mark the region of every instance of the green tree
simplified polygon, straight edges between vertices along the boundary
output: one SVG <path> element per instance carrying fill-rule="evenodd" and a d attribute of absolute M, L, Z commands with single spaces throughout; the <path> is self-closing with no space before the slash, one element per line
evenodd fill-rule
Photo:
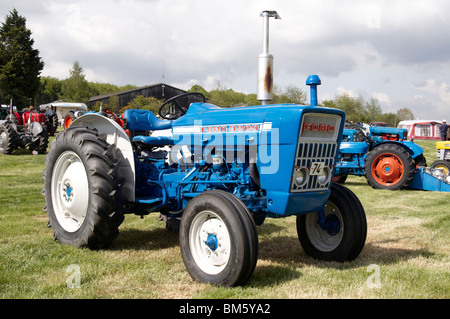
<path fill-rule="evenodd" d="M 397 113 L 398 121 L 409 120 L 414 120 L 414 118 L 415 118 L 413 113 L 409 108 L 405 107 L 398 110 Z"/>
<path fill-rule="evenodd" d="M 360 96 L 356 98 L 352 97 L 347 94 L 342 94 L 335 97 L 334 103 L 335 107 L 342 110 L 346 113 L 346 119 L 355 122 L 361 122 L 365 121 L 365 114 L 364 99 Z"/>
<path fill-rule="evenodd" d="M 145 97 L 141 95 L 139 95 L 134 98 L 130 103 L 130 104 L 124 107 L 120 110 L 120 113 L 124 112 L 127 109 L 144 109 L 152 111 L 155 115 L 158 114 L 159 107 L 165 102 L 154 97 Z"/>
<path fill-rule="evenodd" d="M 293 85 L 288 85 L 290 86 L 287 86 L 283 93 L 288 99 L 290 103 L 294 103 L 304 105 L 307 103 L 307 93 L 301 89 Z"/>
<path fill-rule="evenodd" d="M 87 102 L 92 95 L 92 91 L 89 82 L 85 79 L 85 75 L 83 73 L 83 69 L 79 62 L 75 60 L 73 67 L 70 71 L 70 77 L 66 79 L 62 82 L 62 97 L 65 101 L 70 102 Z"/>
<path fill-rule="evenodd" d="M 366 115 L 365 116 L 364 121 L 369 123 L 375 121 L 375 119 L 383 114 L 381 107 L 380 107 L 378 99 L 372 97 L 369 101 L 365 103 L 365 111 Z"/>
<path fill-rule="evenodd" d="M 59 79 L 52 77 L 41 77 L 40 82 L 41 85 L 37 99 L 38 104 L 44 104 L 53 102 L 59 100 L 59 99 L 62 94 L 62 83 Z"/>
<path fill-rule="evenodd" d="M 22 107 L 31 105 L 29 103 L 34 103 L 40 87 L 40 74 L 44 66 L 43 62 L 39 56 L 39 51 L 33 48 L 34 41 L 31 37 L 32 33 L 26 26 L 26 19 L 18 14 L 17 10 L 13 9 L 6 17 L 5 21 L 0 28 L 0 99 L 5 100 L 13 99 L 14 104 Z"/>

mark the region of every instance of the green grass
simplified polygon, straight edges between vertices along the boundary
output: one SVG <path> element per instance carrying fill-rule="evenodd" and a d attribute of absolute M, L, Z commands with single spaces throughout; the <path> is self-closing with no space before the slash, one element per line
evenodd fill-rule
<path fill-rule="evenodd" d="M 120 235 L 108 250 L 93 251 L 62 245 L 53 240 L 53 232 L 47 225 L 47 217 L 42 210 L 45 204 L 41 191 L 43 184 L 41 174 L 44 168 L 44 155 L 31 156 L 27 150 L 20 150 L 11 155 L 0 155 L 0 299 L 31 298 L 192 298 L 409 298 L 446 299 L 450 298 L 449 193 L 427 192 L 409 190 L 401 191 L 374 190 L 368 186 L 364 178 L 350 177 L 346 184 L 360 199 L 366 211 L 368 223 L 368 234 L 366 244 L 361 254 L 355 261 L 346 263 L 320 262 L 305 255 L 298 241 L 295 228 L 295 218 L 268 219 L 258 229 L 260 246 L 259 259 L 254 273 L 245 287 L 223 288 L 194 282 L 186 272 L 179 250 L 178 235 L 165 229 L 155 213 L 142 219 L 128 214 L 120 228 Z M 425 148 L 425 155 L 430 165 L 436 158 L 434 141 L 416 141 Z M 79 269 L 80 288 L 69 288 L 67 282 L 74 273 L 68 270 L 69 265 L 77 265 Z M 379 268 L 380 285 L 377 289 L 368 285 L 374 273 L 371 264 Z"/>

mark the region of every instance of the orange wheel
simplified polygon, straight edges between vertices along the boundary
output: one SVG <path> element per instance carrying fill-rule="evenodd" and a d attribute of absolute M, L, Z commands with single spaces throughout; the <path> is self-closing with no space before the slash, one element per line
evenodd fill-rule
<path fill-rule="evenodd" d="M 408 187 L 413 178 L 415 166 L 415 164 L 410 154 L 402 145 L 398 145 L 395 143 L 382 143 L 376 146 L 369 153 L 366 159 L 364 168 L 367 181 L 373 188 L 392 189 L 400 189 Z"/>
<path fill-rule="evenodd" d="M 381 185 L 388 186 L 392 186 L 400 181 L 404 173 L 404 167 L 402 162 L 400 158 L 393 154 L 386 153 L 380 155 L 376 157 L 372 164 L 371 169 L 372 175 L 376 181 Z"/>
<path fill-rule="evenodd" d="M 65 118 L 64 123 L 64 128 L 67 129 L 72 123 L 72 117 L 69 115 L 68 114 Z"/>

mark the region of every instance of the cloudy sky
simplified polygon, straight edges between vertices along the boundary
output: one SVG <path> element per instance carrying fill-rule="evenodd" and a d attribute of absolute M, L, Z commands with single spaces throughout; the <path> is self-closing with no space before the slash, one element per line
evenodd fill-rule
<path fill-rule="evenodd" d="M 259 14 L 265 10 L 276 10 L 282 19 L 270 19 L 270 52 L 274 57 L 274 83 L 281 88 L 292 85 L 308 90 L 304 83 L 309 74 L 318 74 L 322 81 L 319 91 L 319 100 L 332 99 L 338 94 L 345 92 L 353 96 L 377 97 L 384 112 L 395 112 L 400 108 L 408 106 L 419 119 L 450 119 L 450 0 L 220 0 L 39 0 L 0 0 L 0 22 L 14 7 L 26 20 L 45 65 L 42 75 L 63 79 L 68 77 L 74 61 L 78 60 L 83 67 L 88 80 L 122 85 L 131 84 L 142 86 L 163 82 L 185 89 L 197 83 L 209 90 L 219 85 L 246 93 L 256 93 L 257 57 L 262 51 L 262 19 Z"/>

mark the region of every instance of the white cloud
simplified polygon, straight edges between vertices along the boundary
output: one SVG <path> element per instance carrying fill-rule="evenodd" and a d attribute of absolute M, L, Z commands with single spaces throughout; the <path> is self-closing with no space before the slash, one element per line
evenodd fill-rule
<path fill-rule="evenodd" d="M 270 20 L 270 51 L 274 56 L 274 82 L 279 87 L 294 84 L 306 91 L 305 80 L 309 74 L 318 74 L 324 83 L 319 92 L 319 98 L 332 97 L 338 92 L 346 92 L 352 96 L 377 97 L 395 108 L 398 101 L 414 104 L 414 96 L 420 94 L 424 96 L 435 113 L 443 117 L 448 113 L 445 103 L 450 103 L 449 90 L 445 83 L 450 83 L 450 41 L 448 41 L 450 0 L 379 0 L 375 2 L 367 0 L 317 0 L 308 2 L 293 0 L 254 0 L 242 1 L 174 0 L 170 1 L 154 0 L 73 0 L 69 2 L 53 0 L 36 1 L 28 0 L 1 0 L 0 11 L 5 15 L 15 7 L 27 20 L 27 25 L 32 30 L 35 44 L 45 63 L 43 75 L 65 78 L 74 61 L 78 60 L 84 69 L 88 80 L 122 84 L 146 85 L 161 82 L 164 67 L 164 80 L 169 84 L 199 84 L 207 88 L 214 88 L 217 82 L 235 90 L 256 93 L 257 56 L 262 50 L 262 19 L 258 14 L 264 10 L 277 10 L 282 20 Z M 424 79 L 436 79 L 435 83 L 426 83 Z M 425 82 L 421 89 L 413 84 Z M 418 113 L 426 112 L 417 108 Z M 410 107 L 402 103 L 400 107 Z"/>
<path fill-rule="evenodd" d="M 385 103 L 389 104 L 391 103 L 391 99 L 390 99 L 389 95 L 388 95 L 384 93 L 373 93 L 372 96 L 377 99 L 380 103 Z"/>

